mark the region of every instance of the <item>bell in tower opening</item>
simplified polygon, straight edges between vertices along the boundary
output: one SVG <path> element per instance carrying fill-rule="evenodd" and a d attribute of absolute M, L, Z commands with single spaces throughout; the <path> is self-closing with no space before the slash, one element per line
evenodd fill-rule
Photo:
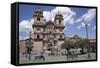
<path fill-rule="evenodd" d="M 34 21 L 35 24 L 39 24 L 43 23 L 44 20 L 43 17 L 44 19 L 43 12 L 42 10 L 38 8 L 38 9 L 34 11 L 33 15 Z"/>

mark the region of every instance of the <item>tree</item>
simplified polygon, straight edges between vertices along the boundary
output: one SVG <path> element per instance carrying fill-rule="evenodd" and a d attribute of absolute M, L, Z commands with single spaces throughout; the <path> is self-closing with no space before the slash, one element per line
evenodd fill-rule
<path fill-rule="evenodd" d="M 65 40 L 63 44 L 61 46 L 62 49 L 69 49 L 70 48 L 70 44 L 71 44 L 69 40 Z"/>
<path fill-rule="evenodd" d="M 81 54 L 82 53 L 83 55 L 83 52 L 84 54 L 83 49 L 88 46 L 89 42 L 89 41 L 85 39 L 81 39 L 78 41 L 77 42 L 78 47 L 82 48 Z"/>

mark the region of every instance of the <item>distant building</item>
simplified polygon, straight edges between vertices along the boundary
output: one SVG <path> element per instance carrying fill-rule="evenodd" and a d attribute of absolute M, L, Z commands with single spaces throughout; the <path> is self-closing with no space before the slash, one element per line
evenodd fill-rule
<path fill-rule="evenodd" d="M 90 41 L 90 43 L 96 43 L 96 39 L 89 39 Z"/>
<path fill-rule="evenodd" d="M 76 42 L 80 40 L 80 39 L 84 39 L 78 36 L 79 35 L 75 35 L 71 37 L 67 37 L 64 39 L 69 40 L 72 42 Z M 96 43 L 96 39 L 87 39 L 89 40 L 89 44 L 93 46 L 91 47 L 95 47 Z"/>
<path fill-rule="evenodd" d="M 73 42 L 76 42 L 82 38 L 77 35 L 75 35 L 71 37 L 67 37 L 64 39 L 69 40 Z"/>
<path fill-rule="evenodd" d="M 20 55 L 26 53 L 26 41 L 24 40 L 20 40 L 19 43 L 19 49 Z"/>

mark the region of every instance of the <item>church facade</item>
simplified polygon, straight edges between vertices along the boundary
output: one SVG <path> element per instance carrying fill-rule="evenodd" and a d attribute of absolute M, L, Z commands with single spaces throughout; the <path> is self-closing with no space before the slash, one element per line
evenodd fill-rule
<path fill-rule="evenodd" d="M 64 30 L 63 32 L 64 26 L 63 24 L 65 23 L 63 21 L 64 19 L 62 14 L 58 13 L 55 15 L 54 21 L 48 20 L 50 21 L 46 21 L 44 18 L 43 13 L 43 11 L 39 9 L 35 11 L 34 12 L 33 16 L 34 22 L 34 23 L 32 26 L 33 29 L 32 34 L 33 43 L 32 46 L 33 46 L 32 51 L 36 52 L 49 51 L 60 51 L 61 50 L 61 46 L 64 42 L 64 37 L 65 39 L 64 34 Z"/>

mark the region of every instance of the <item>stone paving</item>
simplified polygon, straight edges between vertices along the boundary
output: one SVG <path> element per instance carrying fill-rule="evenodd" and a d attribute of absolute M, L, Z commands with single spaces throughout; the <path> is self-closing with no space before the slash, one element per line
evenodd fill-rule
<path fill-rule="evenodd" d="M 31 60 L 29 60 L 29 59 L 24 56 L 26 55 L 20 56 L 20 63 L 34 63 L 45 62 L 49 62 L 62 61 L 71 61 L 84 60 L 95 60 L 96 58 L 96 53 L 90 53 L 91 58 L 88 58 L 88 54 L 79 55 L 76 57 L 71 58 L 73 57 L 66 58 L 68 57 L 66 56 L 61 56 L 63 55 L 57 56 L 50 56 L 46 55 L 45 57 L 45 61 L 37 59 L 38 60 L 34 59 L 34 55 L 31 55 Z"/>

